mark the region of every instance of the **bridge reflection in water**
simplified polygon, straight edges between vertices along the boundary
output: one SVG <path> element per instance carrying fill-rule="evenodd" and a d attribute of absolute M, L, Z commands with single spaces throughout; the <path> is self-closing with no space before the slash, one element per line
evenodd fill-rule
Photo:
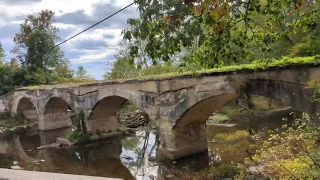
<path fill-rule="evenodd" d="M 133 136 L 112 138 L 108 140 L 100 141 L 90 144 L 73 147 L 65 147 L 37 150 L 37 147 L 54 143 L 58 137 L 67 133 L 70 129 L 63 129 L 43 132 L 39 132 L 34 128 L 22 134 L 7 134 L 0 138 L 0 168 L 10 168 L 13 166 L 18 166 L 25 170 L 71 174 L 95 176 L 115 178 L 132 179 L 148 179 L 157 177 L 166 172 L 158 164 L 150 162 L 156 158 L 157 152 L 157 145 L 158 137 L 155 132 L 139 131 Z"/>
<path fill-rule="evenodd" d="M 289 118 L 290 108 L 287 112 L 271 114 L 253 120 L 246 116 L 237 116 L 237 119 L 231 120 L 229 123 L 235 126 L 218 126 L 207 123 L 206 127 L 208 131 L 205 134 L 208 141 L 208 145 L 209 153 L 205 153 L 174 161 L 160 161 L 164 164 L 157 164 L 158 160 L 164 159 L 160 152 L 156 151 L 159 144 L 159 137 L 158 133 L 151 131 L 137 131 L 135 135 L 123 137 L 118 137 L 85 145 L 66 148 L 56 148 L 37 150 L 37 147 L 55 142 L 55 139 L 67 133 L 69 129 L 64 129 L 52 131 L 40 132 L 35 129 L 22 134 L 8 134 L 0 138 L 0 168 L 10 168 L 15 164 L 26 170 L 40 171 L 95 176 L 129 179 L 160 179 L 169 175 L 173 175 L 177 172 L 181 174 L 201 170 L 209 166 L 215 166 L 221 163 L 243 163 L 244 159 L 252 155 L 248 155 L 247 150 L 252 145 L 252 141 L 246 136 L 228 141 L 222 141 L 218 143 L 214 140 L 220 135 L 234 134 L 238 131 L 245 131 L 250 127 L 254 128 L 263 141 L 270 130 L 281 128 L 284 122 L 281 120 L 284 116 Z"/>

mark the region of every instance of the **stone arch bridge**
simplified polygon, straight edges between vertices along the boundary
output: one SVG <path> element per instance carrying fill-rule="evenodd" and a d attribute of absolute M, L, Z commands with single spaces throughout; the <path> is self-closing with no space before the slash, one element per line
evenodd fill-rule
<path fill-rule="evenodd" d="M 28 89 L 24 88 L 18 89 L 0 99 L 0 112 L 6 110 L 12 114 L 23 113 L 26 118 L 39 120 L 39 130 L 46 131 L 72 126 L 68 113 L 71 109 L 75 112 L 84 109 L 87 128 L 89 132 L 95 132 L 101 130 L 108 132 L 116 131 L 118 126 L 116 113 L 125 101 L 129 101 L 145 112 L 151 119 L 156 121 L 160 136 L 160 148 L 170 159 L 175 159 L 207 150 L 206 127 L 205 122 L 212 113 L 228 102 L 235 99 L 243 92 L 266 96 L 275 99 L 279 99 L 290 104 L 295 109 L 314 113 L 318 111 L 318 106 L 309 101 L 313 90 L 307 86 L 308 82 L 320 80 L 320 72 L 318 66 L 295 66 L 297 67 L 274 68 L 263 71 L 244 71 L 217 73 L 203 73 L 196 76 L 184 75 L 160 79 L 132 80 L 114 81 L 80 85 L 67 87 L 54 87 L 47 89 Z"/>

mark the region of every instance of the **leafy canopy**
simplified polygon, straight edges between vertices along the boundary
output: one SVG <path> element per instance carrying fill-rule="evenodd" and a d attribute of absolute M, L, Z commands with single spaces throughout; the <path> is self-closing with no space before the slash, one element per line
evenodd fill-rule
<path fill-rule="evenodd" d="M 81 65 L 80 65 L 75 73 L 75 78 L 80 79 L 92 79 L 88 73 L 87 72 L 85 68 Z"/>
<path fill-rule="evenodd" d="M 206 68 L 211 68 L 223 65 L 226 63 L 241 61 L 244 59 L 253 60 L 257 54 L 266 53 L 271 52 L 271 44 L 289 33 L 304 32 L 310 29 L 315 29 L 319 20 L 319 0 L 248 0 L 244 1 L 240 0 L 177 0 L 173 1 L 165 0 L 134 0 L 140 11 L 140 18 L 128 20 L 129 28 L 123 31 L 124 39 L 131 41 L 130 49 L 131 63 L 134 63 L 135 58 L 139 56 L 139 44 L 144 43 L 144 51 L 146 55 L 151 58 L 154 64 L 170 61 L 176 54 L 183 51 L 187 52 L 182 59 L 181 66 L 185 63 L 194 62 L 199 63 Z"/>
<path fill-rule="evenodd" d="M 55 47 L 55 42 L 60 39 L 57 34 L 59 29 L 53 25 L 55 21 L 54 12 L 49 10 L 43 10 L 36 15 L 28 15 L 26 19 L 20 26 L 20 32 L 16 34 L 14 38 L 15 46 L 11 53 L 16 54 L 16 59 L 25 67 L 26 67 L 32 71 L 36 71 L 40 69 L 47 72 L 47 71 L 52 70 L 56 67 L 61 66 L 68 66 L 68 61 L 63 57 L 63 53 L 59 47 Z"/>

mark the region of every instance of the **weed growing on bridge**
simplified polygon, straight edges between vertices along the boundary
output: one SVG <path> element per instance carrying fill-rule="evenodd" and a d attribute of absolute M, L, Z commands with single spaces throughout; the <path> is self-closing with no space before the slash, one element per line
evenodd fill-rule
<path fill-rule="evenodd" d="M 179 67 L 172 67 L 170 72 L 163 74 L 158 74 L 157 71 L 152 71 L 148 70 L 148 73 L 142 73 L 138 76 L 127 78 L 124 80 L 141 80 L 156 79 L 171 78 L 176 76 L 187 75 L 192 75 L 196 76 L 200 74 L 209 73 L 231 72 L 238 71 L 256 71 L 265 70 L 270 68 L 281 67 L 286 67 L 302 65 L 320 65 L 320 56 L 319 56 L 305 57 L 296 57 L 294 58 L 284 57 L 281 59 L 276 59 L 256 60 L 249 64 L 241 64 L 219 67 L 221 68 L 206 69 L 202 69 L 194 70 L 190 71 L 189 69 L 186 70 Z M 79 83 L 75 82 L 62 84 L 50 85 L 30 86 L 22 88 L 24 89 L 42 89 L 59 88 L 76 86 L 80 86 L 83 84 L 94 83 L 94 81 L 90 82 L 83 82 Z M 101 82 L 96 81 L 97 84 Z M 117 81 L 115 80 L 108 80 L 111 81 Z"/>
<path fill-rule="evenodd" d="M 76 115 L 76 116 L 73 120 L 72 124 L 73 124 L 72 132 L 70 132 L 67 136 L 67 138 L 70 142 L 77 143 L 85 142 L 89 140 L 89 135 L 88 135 L 85 123 L 85 114 L 83 110 L 80 110 Z"/>
<path fill-rule="evenodd" d="M 313 56 L 311 57 L 296 57 L 294 58 L 284 57 L 281 59 L 274 59 L 256 60 L 249 64 L 239 64 L 235 65 L 225 66 L 218 68 L 208 69 L 204 69 L 192 72 L 188 71 L 186 72 L 180 71 L 177 69 L 171 73 L 156 75 L 151 75 L 139 77 L 137 78 L 146 79 L 157 79 L 174 77 L 180 75 L 176 72 L 184 72 L 179 74 L 182 75 L 192 75 L 196 76 L 200 74 L 207 73 L 231 72 L 238 71 L 255 71 L 266 70 L 270 68 L 281 67 L 286 67 L 302 65 L 319 65 L 320 63 L 320 56 Z"/>

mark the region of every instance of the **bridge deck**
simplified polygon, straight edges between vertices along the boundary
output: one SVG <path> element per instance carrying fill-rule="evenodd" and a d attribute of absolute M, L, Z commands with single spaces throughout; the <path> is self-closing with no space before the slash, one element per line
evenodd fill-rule
<path fill-rule="evenodd" d="M 314 57 L 299 57 L 297 58 L 293 58 L 292 61 L 282 60 L 277 60 L 272 63 L 266 64 L 246 64 L 225 66 L 220 68 L 197 70 L 196 73 L 197 75 L 193 74 L 196 72 L 187 72 L 179 73 L 175 72 L 163 74 L 133 77 L 121 79 L 107 80 L 102 80 L 90 82 L 74 83 L 66 83 L 53 85 L 49 85 L 31 86 L 18 88 L 15 90 L 27 90 L 46 89 L 75 87 L 98 86 L 112 84 L 131 83 L 149 81 L 161 81 L 171 79 L 181 79 L 191 77 L 217 76 L 223 75 L 247 73 L 260 72 L 274 70 L 295 69 L 315 67 L 320 67 L 320 63 L 318 58 Z"/>

